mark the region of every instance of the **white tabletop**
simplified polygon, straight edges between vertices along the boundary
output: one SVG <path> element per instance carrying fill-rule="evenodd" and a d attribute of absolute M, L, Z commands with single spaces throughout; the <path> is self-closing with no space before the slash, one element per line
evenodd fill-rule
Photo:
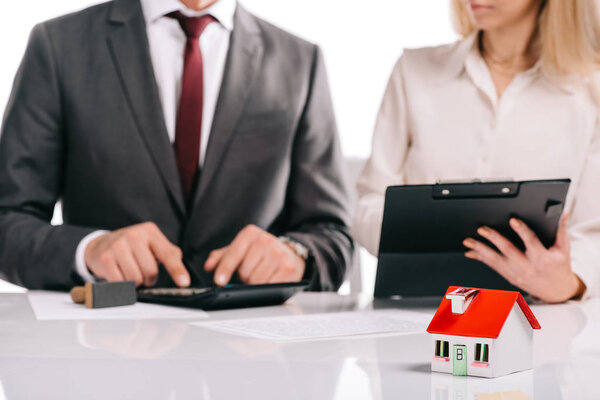
<path fill-rule="evenodd" d="M 63 400 L 98 399 L 262 399 L 477 399 L 476 394 L 519 390 L 537 399 L 600 399 L 600 299 L 561 305 L 540 305 L 532 307 L 543 328 L 534 337 L 534 370 L 495 379 L 460 377 L 430 372 L 431 340 L 426 333 L 406 335 L 369 336 L 303 342 L 281 343 L 223 333 L 190 325 L 187 319 L 37 321 L 26 294 L 0 294 L 0 399 L 59 399 Z M 374 303 L 368 299 L 330 294 L 302 293 L 283 306 L 209 313 L 209 320 L 361 310 L 396 307 L 434 313 L 434 304 Z"/>

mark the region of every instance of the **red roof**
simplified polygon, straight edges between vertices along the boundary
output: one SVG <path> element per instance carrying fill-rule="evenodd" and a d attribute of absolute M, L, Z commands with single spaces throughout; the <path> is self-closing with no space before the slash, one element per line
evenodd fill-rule
<path fill-rule="evenodd" d="M 463 314 L 452 314 L 451 300 L 444 297 L 426 331 L 433 334 L 442 334 L 460 336 L 492 338 L 498 337 L 507 318 L 515 303 L 517 303 L 533 329 L 541 329 L 538 321 L 520 293 L 515 291 L 508 291 L 485 289 L 478 289 L 479 291 Z M 446 293 L 447 294 L 460 287 L 451 286 Z"/>

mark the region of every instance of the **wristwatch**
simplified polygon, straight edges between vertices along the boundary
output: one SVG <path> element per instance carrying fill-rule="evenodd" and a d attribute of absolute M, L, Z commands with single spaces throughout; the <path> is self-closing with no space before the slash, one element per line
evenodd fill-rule
<path fill-rule="evenodd" d="M 310 255 L 310 250 L 305 246 L 301 243 L 287 236 L 281 236 L 277 238 L 281 241 L 281 242 L 289 247 L 294 253 L 305 261 L 307 261 Z"/>

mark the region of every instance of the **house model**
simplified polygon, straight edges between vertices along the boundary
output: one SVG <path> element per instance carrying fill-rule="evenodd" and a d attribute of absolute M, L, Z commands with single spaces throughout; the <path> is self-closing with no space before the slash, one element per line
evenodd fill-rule
<path fill-rule="evenodd" d="M 458 287 L 450 287 L 426 331 L 432 335 L 433 342 L 432 353 L 432 371 L 464 375 L 487 377 L 496 377 L 532 368 L 533 330 L 540 329 L 540 325 L 522 296 L 519 292 Z"/>

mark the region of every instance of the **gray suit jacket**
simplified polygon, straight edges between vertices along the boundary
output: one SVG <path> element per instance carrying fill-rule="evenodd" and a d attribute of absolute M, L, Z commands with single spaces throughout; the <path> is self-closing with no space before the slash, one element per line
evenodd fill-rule
<path fill-rule="evenodd" d="M 195 283 L 210 281 L 202 267 L 209 251 L 228 244 L 242 227 L 252 223 L 276 235 L 287 235 L 306 245 L 312 253 L 305 278 L 310 279 L 314 290 L 332 290 L 339 286 L 352 259 L 353 243 L 348 233 L 348 196 L 344 180 L 335 123 L 322 56 L 318 48 L 263 21 L 238 6 L 207 153 L 191 209 L 186 210 L 173 150 L 166 131 L 152 67 L 142 11 L 138 0 L 117 0 L 37 25 L 33 31 L 4 116 L 0 141 L 0 269 L 6 278 L 31 288 L 65 289 L 82 282 L 74 270 L 74 254 L 79 241 L 96 229 L 113 230 L 145 221 L 154 221 L 170 240 L 181 247 Z M 62 200 L 64 225 L 49 225 L 56 200 Z M 173 284 L 163 269 L 158 284 Z"/>

